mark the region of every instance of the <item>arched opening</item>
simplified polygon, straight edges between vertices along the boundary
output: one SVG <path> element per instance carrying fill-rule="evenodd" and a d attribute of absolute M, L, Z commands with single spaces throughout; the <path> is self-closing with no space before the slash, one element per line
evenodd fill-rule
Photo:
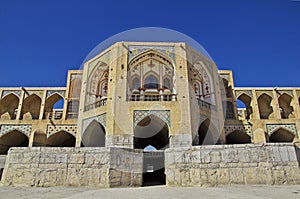
<path fill-rule="evenodd" d="M 172 94 L 175 94 L 174 85 L 174 68 L 171 59 L 163 54 L 152 49 L 144 52 L 138 55 L 132 59 L 129 63 L 128 71 L 127 76 L 127 81 L 128 85 L 127 88 L 128 100 L 133 101 L 170 101 Z M 162 96 L 168 96 L 165 98 Z"/>
<path fill-rule="evenodd" d="M 216 144 L 218 139 L 219 139 L 219 133 L 217 129 L 211 122 L 209 119 L 207 119 L 203 122 L 202 122 L 198 129 L 199 143 L 199 145 L 212 145 Z"/>
<path fill-rule="evenodd" d="M 262 119 L 269 119 L 271 114 L 273 113 L 273 108 L 271 106 L 272 97 L 271 97 L 265 93 L 261 95 L 258 99 L 258 106 L 261 120 Z"/>
<path fill-rule="evenodd" d="M 82 139 L 82 146 L 87 147 L 105 147 L 106 135 L 105 129 L 104 128 L 100 123 L 95 120 L 93 120 L 89 125 L 84 132 Z"/>
<path fill-rule="evenodd" d="M 157 150 L 154 146 L 150 145 L 146 146 L 143 150 L 144 151 L 156 151 Z"/>
<path fill-rule="evenodd" d="M 226 136 L 226 143 L 229 144 L 242 144 L 251 143 L 251 138 L 247 133 L 237 130 L 234 131 L 230 133 Z"/>
<path fill-rule="evenodd" d="M 293 107 L 289 104 L 291 104 L 292 98 L 291 96 L 285 93 L 281 95 L 278 100 L 279 101 L 279 105 L 280 109 L 281 117 L 283 119 L 293 118 L 293 113 L 292 115 L 293 109 Z"/>
<path fill-rule="evenodd" d="M 156 116 L 155 115 L 152 115 L 148 116 L 138 123 L 134 130 L 134 148 L 140 149 L 144 149 L 146 146 L 151 145 L 157 149 L 160 150 L 167 148 L 169 145 L 169 130 L 167 124 L 162 120 Z"/>
<path fill-rule="evenodd" d="M 291 132 L 289 130 L 282 128 L 280 128 L 278 129 L 271 134 L 269 138 L 269 142 L 293 142 L 293 141 L 295 137 L 295 135 Z"/>
<path fill-rule="evenodd" d="M 47 138 L 46 137 L 46 133 L 40 130 L 36 130 L 34 133 L 33 142 L 32 146 L 35 147 L 41 147 L 46 146 L 46 142 Z"/>
<path fill-rule="evenodd" d="M 80 95 L 82 82 L 81 78 L 77 77 L 73 79 L 70 82 L 69 94 L 69 98 L 80 98 Z"/>
<path fill-rule="evenodd" d="M 225 94 L 226 98 L 232 98 L 233 94 L 232 90 L 232 86 L 230 84 L 228 80 L 223 78 L 223 82 L 225 90 Z"/>
<path fill-rule="evenodd" d="M 160 185 L 165 184 L 166 179 L 164 173 L 165 169 L 164 164 L 164 153 L 163 149 L 167 148 L 169 144 L 169 130 L 167 124 L 162 120 L 156 116 L 152 115 L 146 117 L 138 123 L 134 130 L 134 148 L 140 149 L 144 149 L 144 153 L 143 162 L 143 186 L 156 185 Z M 149 151 L 145 149 L 149 147 L 156 150 Z"/>
<path fill-rule="evenodd" d="M 61 119 L 62 117 L 63 108 L 64 100 L 62 96 L 56 93 L 46 99 L 44 113 L 44 119 Z"/>
<path fill-rule="evenodd" d="M 14 94 L 11 93 L 4 97 L 0 102 L 0 118 L 3 119 L 16 119 L 16 111 L 18 107 L 19 102 L 19 98 Z"/>
<path fill-rule="evenodd" d="M 250 117 L 253 112 L 253 110 L 251 106 L 251 99 L 252 101 L 251 97 L 244 93 L 242 94 L 241 94 L 238 98 L 236 102 L 237 104 L 238 110 L 241 109 L 245 110 L 245 119 L 250 119 Z"/>
<path fill-rule="evenodd" d="M 76 139 L 74 136 L 69 133 L 65 131 L 60 131 L 50 136 L 46 141 L 46 145 L 50 147 L 75 147 Z"/>
<path fill-rule="evenodd" d="M 150 75 L 146 77 L 144 81 L 144 88 L 149 89 L 158 89 L 159 87 L 157 76 L 156 78 L 154 75 Z"/>
<path fill-rule="evenodd" d="M 81 87 L 82 83 L 81 75 L 72 75 L 71 78 L 70 86 L 69 91 L 69 97 L 67 105 L 67 119 L 71 119 L 76 118 L 78 117 L 79 105 L 79 100 L 81 91 Z"/>
<path fill-rule="evenodd" d="M 10 147 L 28 147 L 29 141 L 28 137 L 24 134 L 18 131 L 18 130 L 14 130 L 6 134 L 1 137 L 0 138 L 0 155 L 6 155 Z"/>
<path fill-rule="evenodd" d="M 23 101 L 23 104 L 21 114 L 21 118 L 19 119 L 25 119 L 29 120 L 34 119 L 39 119 L 39 116 L 41 104 L 41 98 L 35 94 L 33 94 L 29 96 Z"/>

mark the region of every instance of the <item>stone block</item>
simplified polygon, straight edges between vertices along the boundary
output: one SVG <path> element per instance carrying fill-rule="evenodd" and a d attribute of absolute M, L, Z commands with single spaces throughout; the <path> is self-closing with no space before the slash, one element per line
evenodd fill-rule
<path fill-rule="evenodd" d="M 69 164 L 83 164 L 85 160 L 85 153 L 73 153 L 75 154 L 71 154 L 68 161 Z"/>
<path fill-rule="evenodd" d="M 241 168 L 231 168 L 229 169 L 230 183 L 233 184 L 245 184 L 243 169 Z"/>
<path fill-rule="evenodd" d="M 229 174 L 229 170 L 226 168 L 227 169 L 223 168 L 225 169 L 218 169 L 217 172 L 218 185 L 228 185 L 230 182 Z"/>
<path fill-rule="evenodd" d="M 244 169 L 243 169 L 245 177 L 245 183 L 248 184 L 257 184 L 257 168 L 246 168 Z"/>

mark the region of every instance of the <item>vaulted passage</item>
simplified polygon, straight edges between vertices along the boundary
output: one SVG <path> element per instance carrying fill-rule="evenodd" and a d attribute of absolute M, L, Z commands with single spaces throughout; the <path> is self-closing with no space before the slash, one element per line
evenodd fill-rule
<path fill-rule="evenodd" d="M 7 154 L 7 153 L 10 147 L 28 147 L 29 141 L 28 137 L 22 133 L 16 130 L 15 130 L 6 134 L 1 137 L 0 138 L 0 155 Z"/>
<path fill-rule="evenodd" d="M 244 132 L 237 130 L 235 131 L 234 131 L 230 133 L 226 136 L 226 143 L 229 144 L 242 144 L 251 143 L 251 137 Z"/>
<path fill-rule="evenodd" d="M 32 119 L 39 119 L 39 116 L 41 104 L 41 98 L 38 96 L 34 94 L 33 94 L 29 96 L 24 100 L 21 113 L 21 119 L 31 120 Z"/>
<path fill-rule="evenodd" d="M 6 96 L 0 101 L 0 118 L 3 119 L 16 119 L 16 111 L 18 107 L 19 102 L 19 98 L 15 95 L 14 94 L 10 94 Z"/>
<path fill-rule="evenodd" d="M 294 134 L 286 129 L 282 128 L 279 128 L 279 129 L 272 133 L 270 137 L 269 138 L 269 142 L 292 142 L 294 140 L 295 136 Z"/>
<path fill-rule="evenodd" d="M 150 115 L 138 123 L 134 130 L 134 148 L 139 149 L 152 148 L 152 151 L 144 151 L 143 170 L 143 186 L 156 185 L 160 185 L 165 184 L 165 178 L 164 157 L 164 153 L 163 149 L 167 148 L 169 145 L 169 131 L 168 127 L 166 123 L 156 116 Z"/>
<path fill-rule="evenodd" d="M 75 143 L 76 139 L 74 136 L 69 133 L 64 131 L 60 131 L 50 136 L 46 141 L 46 145 L 52 147 L 75 147 Z"/>
<path fill-rule="evenodd" d="M 89 125 L 85 131 L 82 138 L 82 146 L 89 147 L 105 147 L 106 135 L 105 129 L 104 128 L 100 123 L 95 120 L 93 120 Z"/>
<path fill-rule="evenodd" d="M 268 95 L 264 93 L 265 94 L 263 94 L 259 97 L 257 101 L 258 101 L 258 104 L 260 116 L 261 119 L 268 119 L 272 117 L 270 117 L 273 112 L 273 108 L 271 107 L 272 97 L 271 97 Z"/>

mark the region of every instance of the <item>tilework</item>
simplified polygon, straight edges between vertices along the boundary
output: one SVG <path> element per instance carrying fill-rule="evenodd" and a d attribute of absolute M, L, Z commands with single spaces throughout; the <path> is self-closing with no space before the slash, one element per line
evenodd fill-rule
<path fill-rule="evenodd" d="M 52 95 L 56 93 L 57 93 L 63 97 L 64 99 L 65 95 L 65 92 L 67 91 L 63 90 L 48 90 L 46 94 L 46 96 L 47 98 Z"/>
<path fill-rule="evenodd" d="M 1 99 L 8 95 L 12 93 L 19 97 L 20 97 L 21 93 L 21 90 L 5 90 L 2 92 Z"/>
<path fill-rule="evenodd" d="M 99 115 L 83 120 L 82 127 L 82 135 L 83 135 L 86 129 L 93 120 L 94 120 L 100 123 L 104 128 L 105 130 L 106 128 L 106 113 Z"/>
<path fill-rule="evenodd" d="M 241 124 L 237 125 L 225 125 L 224 127 L 225 131 L 225 135 L 227 135 L 236 130 L 240 130 L 239 131 L 247 133 L 248 135 L 252 137 L 253 133 L 252 132 L 252 126 L 248 124 Z"/>
<path fill-rule="evenodd" d="M 297 136 L 297 131 L 296 124 L 292 123 L 290 124 L 266 124 L 267 132 L 269 136 L 274 132 L 279 129 L 281 128 L 286 129 L 290 131 Z"/>
<path fill-rule="evenodd" d="M 77 126 L 75 125 L 55 125 L 55 126 L 51 124 L 47 125 L 47 138 L 48 138 L 52 135 L 61 131 L 64 131 L 69 133 L 75 137 L 76 137 L 77 130 Z"/>
<path fill-rule="evenodd" d="M 1 124 L 0 137 L 1 137 L 6 134 L 12 131 L 16 130 L 24 134 L 29 138 L 32 131 L 32 126 L 30 125 L 23 125 L 7 124 L 3 124 L 2 126 Z"/>
<path fill-rule="evenodd" d="M 291 97 L 295 96 L 293 94 L 293 91 L 291 90 L 277 90 L 278 94 L 281 95 L 285 93 L 291 96 Z"/>
<path fill-rule="evenodd" d="M 88 77 L 93 70 L 95 66 L 102 62 L 106 64 L 104 65 L 109 65 L 110 59 L 110 52 L 108 52 L 104 54 L 90 63 L 89 62 L 88 69 Z"/>
<path fill-rule="evenodd" d="M 145 46 L 135 45 L 131 45 L 129 46 L 128 47 L 129 51 L 133 53 L 129 53 L 128 58 L 128 63 L 135 57 L 140 54 L 148 50 L 152 49 L 157 51 L 165 55 L 171 59 L 172 59 L 175 64 L 175 51 L 174 47 L 170 46 Z"/>
<path fill-rule="evenodd" d="M 134 127 L 136 127 L 136 125 L 146 117 L 152 115 L 154 115 L 163 120 L 169 127 L 171 126 L 170 119 L 170 111 L 168 110 L 138 110 L 134 111 Z"/>
<path fill-rule="evenodd" d="M 253 96 L 252 95 L 252 91 L 250 90 L 236 90 L 235 92 L 235 96 L 238 97 L 244 93 L 248 95 L 248 96 L 252 98 Z"/>

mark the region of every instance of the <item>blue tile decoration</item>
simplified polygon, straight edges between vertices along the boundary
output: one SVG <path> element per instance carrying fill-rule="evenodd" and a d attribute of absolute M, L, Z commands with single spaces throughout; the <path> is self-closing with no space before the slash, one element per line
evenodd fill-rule
<path fill-rule="evenodd" d="M 99 115 L 86 119 L 83 120 L 82 127 L 82 135 L 86 129 L 93 120 L 94 120 L 100 123 L 104 128 L 105 130 L 106 128 L 106 113 Z"/>
<path fill-rule="evenodd" d="M 146 117 L 152 115 L 154 115 L 161 119 L 170 127 L 171 127 L 170 116 L 170 111 L 168 110 L 135 110 L 134 113 L 134 127 L 136 127 L 136 125 Z"/>
<path fill-rule="evenodd" d="M 75 125 L 55 125 L 55 126 L 51 124 L 50 124 L 48 125 L 47 126 L 47 138 L 48 138 L 53 135 L 61 131 L 64 131 L 69 133 L 75 137 L 76 137 L 77 131 L 77 125 L 73 124 Z"/>
<path fill-rule="evenodd" d="M 48 90 L 46 94 L 46 96 L 47 98 L 52 95 L 56 93 L 57 93 L 63 97 L 64 99 L 65 97 L 65 95 L 66 91 L 64 90 Z"/>
<path fill-rule="evenodd" d="M 8 95 L 12 93 L 19 97 L 20 97 L 21 93 L 21 90 L 5 90 L 2 92 L 1 99 Z"/>
<path fill-rule="evenodd" d="M 279 129 L 282 128 L 287 130 L 291 132 L 297 137 L 298 137 L 296 125 L 295 123 L 291 123 L 289 124 L 266 124 L 267 132 L 269 136 L 274 132 Z"/>
<path fill-rule="evenodd" d="M 128 63 L 135 57 L 144 52 L 151 49 L 155 50 L 165 55 L 171 59 L 172 59 L 175 64 L 175 48 L 172 46 L 158 46 L 136 45 L 131 45 L 129 46 L 128 47 L 129 51 L 128 56 Z"/>
<path fill-rule="evenodd" d="M 0 137 L 1 137 L 6 134 L 15 130 L 16 130 L 22 133 L 28 137 L 29 138 L 32 131 L 32 125 L 22 124 L 19 125 L 15 124 L 3 124 L 2 123 L 0 132 Z"/>

